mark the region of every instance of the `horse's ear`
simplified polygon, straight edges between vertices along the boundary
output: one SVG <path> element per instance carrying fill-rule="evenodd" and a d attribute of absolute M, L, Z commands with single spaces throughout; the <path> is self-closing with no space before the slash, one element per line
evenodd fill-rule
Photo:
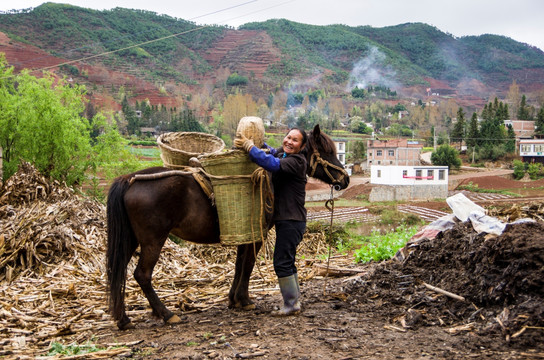
<path fill-rule="evenodd" d="M 316 139 L 320 137 L 320 128 L 319 124 L 316 124 L 314 127 L 314 128 L 312 132 L 313 135 Z"/>

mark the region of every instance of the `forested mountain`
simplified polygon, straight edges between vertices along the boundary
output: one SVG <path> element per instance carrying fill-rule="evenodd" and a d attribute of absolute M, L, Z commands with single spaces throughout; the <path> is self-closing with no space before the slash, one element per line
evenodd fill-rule
<path fill-rule="evenodd" d="M 118 8 L 101 11 L 54 3 L 46 3 L 36 8 L 0 14 L 0 53 L 5 53 L 8 63 L 16 68 L 49 69 L 91 87 L 96 97 L 108 95 L 119 105 L 119 92 L 136 99 L 153 98 L 158 102 L 175 99 L 170 104 L 179 104 L 196 92 L 206 91 L 210 98 L 223 99 L 233 86 L 243 87 L 245 92 L 264 99 L 279 88 L 303 86 L 303 91 L 320 88 L 336 94 L 348 94 L 356 86 L 376 85 L 388 87 L 406 96 L 415 98 L 426 94 L 428 88 L 451 96 L 464 95 L 505 94 L 514 80 L 525 93 L 544 89 L 544 51 L 496 34 L 457 38 L 434 27 L 419 22 L 381 28 L 365 26 L 353 27 L 342 25 L 316 26 L 279 19 L 242 25 L 238 30 L 216 26 L 201 26 L 189 21 L 147 11 Z"/>

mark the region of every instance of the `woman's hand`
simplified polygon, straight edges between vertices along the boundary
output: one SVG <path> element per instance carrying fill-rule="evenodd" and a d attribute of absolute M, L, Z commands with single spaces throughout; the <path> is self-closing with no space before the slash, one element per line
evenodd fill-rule
<path fill-rule="evenodd" d="M 239 149 L 243 150 L 248 153 L 254 145 L 254 142 L 250 139 L 246 138 L 243 134 L 237 132 L 236 137 L 234 140 L 234 146 Z"/>

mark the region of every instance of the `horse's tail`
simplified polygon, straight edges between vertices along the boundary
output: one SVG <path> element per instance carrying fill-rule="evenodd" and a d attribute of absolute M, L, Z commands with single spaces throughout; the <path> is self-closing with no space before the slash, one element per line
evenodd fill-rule
<path fill-rule="evenodd" d="M 127 267 L 133 253 L 137 246 L 137 241 L 135 236 L 127 214 L 124 202 L 124 196 L 130 185 L 126 177 L 119 177 L 113 183 L 109 191 L 107 203 L 107 243 L 106 264 L 108 284 L 108 300 L 110 313 L 116 321 L 120 320 L 123 316 L 124 312 L 125 288 L 126 283 Z"/>

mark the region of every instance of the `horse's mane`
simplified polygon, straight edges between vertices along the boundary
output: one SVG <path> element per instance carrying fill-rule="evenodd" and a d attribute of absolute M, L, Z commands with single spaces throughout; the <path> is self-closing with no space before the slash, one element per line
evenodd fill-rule
<path fill-rule="evenodd" d="M 336 147 L 332 139 L 328 136 L 322 132 L 321 131 L 317 140 L 316 141 L 316 137 L 313 134 L 313 130 L 309 132 L 308 141 L 311 148 L 319 148 L 319 144 L 325 153 L 332 153 L 336 156 Z"/>

